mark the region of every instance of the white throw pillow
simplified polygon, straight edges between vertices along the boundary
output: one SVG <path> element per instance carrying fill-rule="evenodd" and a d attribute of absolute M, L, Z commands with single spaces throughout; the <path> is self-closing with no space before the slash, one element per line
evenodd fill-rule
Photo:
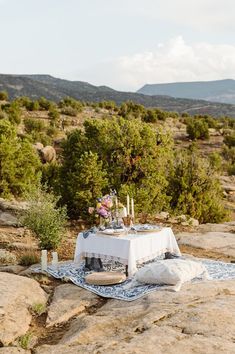
<path fill-rule="evenodd" d="M 202 277 L 208 279 L 208 275 L 207 271 L 205 267 L 202 263 L 194 261 L 189 260 L 177 259 L 169 259 L 167 260 L 159 261 L 145 266 L 139 270 L 136 274 L 135 278 L 138 282 L 150 284 L 162 284 L 173 285 L 177 286 L 173 289 L 176 291 L 180 290 L 181 285 L 185 282 L 197 277 Z"/>

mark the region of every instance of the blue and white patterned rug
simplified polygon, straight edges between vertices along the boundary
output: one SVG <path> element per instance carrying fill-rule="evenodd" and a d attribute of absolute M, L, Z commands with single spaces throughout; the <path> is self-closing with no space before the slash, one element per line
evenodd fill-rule
<path fill-rule="evenodd" d="M 89 272 L 84 272 L 84 264 L 77 264 L 70 262 L 59 263 L 57 270 L 51 266 L 49 266 L 46 272 L 55 278 L 71 282 L 102 297 L 108 298 L 112 298 L 127 301 L 133 301 L 153 291 L 164 289 L 165 285 L 136 284 L 135 280 L 131 278 L 120 284 L 109 286 L 98 286 L 85 283 L 84 278 Z M 204 259 L 200 260 L 205 266 L 210 276 L 211 280 L 224 280 L 235 279 L 235 264 Z M 104 268 L 107 271 L 112 270 L 124 272 L 124 268 L 119 262 L 113 262 L 112 264 L 103 262 Z M 34 272 L 41 272 L 41 268 L 34 268 Z M 192 281 L 201 281 L 198 278 Z"/>

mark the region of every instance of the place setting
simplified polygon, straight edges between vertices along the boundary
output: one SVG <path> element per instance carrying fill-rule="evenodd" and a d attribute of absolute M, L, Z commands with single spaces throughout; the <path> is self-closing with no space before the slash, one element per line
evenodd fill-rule
<path fill-rule="evenodd" d="M 235 268 L 233 264 L 201 259 L 193 259 L 182 256 L 173 232 L 171 228 L 153 224 L 135 222 L 135 203 L 133 198 L 127 195 L 124 203 L 120 201 L 115 191 L 114 191 L 97 199 L 96 207 L 90 207 L 88 211 L 91 214 L 95 213 L 99 221 L 97 225 L 78 233 L 74 255 L 74 261 L 59 262 L 57 252 L 52 252 L 48 262 L 48 254 L 46 250 L 42 250 L 41 257 L 41 267 L 34 268 L 34 272 L 45 272 L 58 279 L 69 281 L 102 297 L 111 298 L 127 301 L 133 301 L 153 291 L 162 290 L 180 291 L 181 286 L 186 282 L 205 281 L 216 279 L 235 279 Z"/>

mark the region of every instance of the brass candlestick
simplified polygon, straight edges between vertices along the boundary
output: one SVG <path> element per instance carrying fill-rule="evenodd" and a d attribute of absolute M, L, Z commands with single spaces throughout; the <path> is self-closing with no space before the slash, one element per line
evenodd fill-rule
<path fill-rule="evenodd" d="M 126 227 L 131 227 L 133 224 L 134 220 L 132 216 L 128 215 L 127 216 L 122 218 L 123 222 Z"/>

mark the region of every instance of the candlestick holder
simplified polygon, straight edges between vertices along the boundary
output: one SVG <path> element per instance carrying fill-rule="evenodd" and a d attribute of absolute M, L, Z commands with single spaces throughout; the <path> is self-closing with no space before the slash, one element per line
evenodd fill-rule
<path fill-rule="evenodd" d="M 122 218 L 123 222 L 126 227 L 130 227 L 133 226 L 134 220 L 132 216 L 131 215 L 127 215 L 127 216 Z"/>

